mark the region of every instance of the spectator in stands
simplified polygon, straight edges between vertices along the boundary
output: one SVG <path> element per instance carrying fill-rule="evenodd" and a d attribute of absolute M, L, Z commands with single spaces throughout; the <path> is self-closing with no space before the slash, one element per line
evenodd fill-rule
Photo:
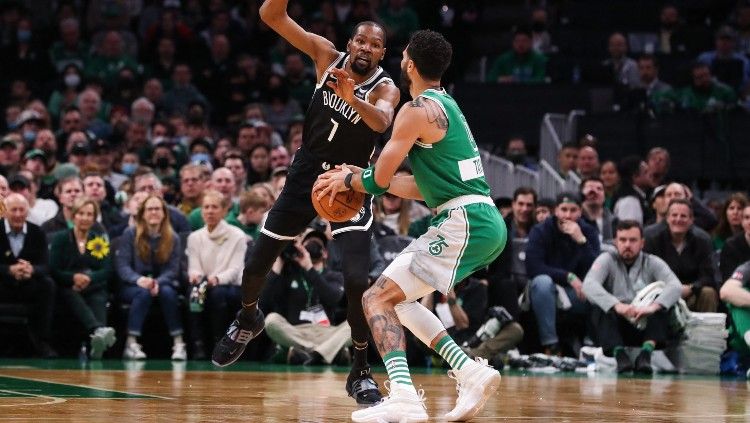
<path fill-rule="evenodd" d="M 20 135 L 14 133 L 5 134 L 0 142 L 0 173 L 7 177 L 13 174 L 18 170 L 21 160 L 20 160 L 23 149 L 23 143 Z"/>
<path fill-rule="evenodd" d="M 213 171 L 209 184 L 210 188 L 217 191 L 226 197 L 229 207 L 227 213 L 227 217 L 236 217 L 239 213 L 239 208 L 238 204 L 233 202 L 234 194 L 236 190 L 234 176 L 230 170 L 226 168 L 220 167 Z M 188 220 L 193 231 L 197 230 L 204 226 L 202 218 L 202 208 L 192 210 L 188 218 Z"/>
<path fill-rule="evenodd" d="M 333 321 L 335 308 L 344 295 L 344 282 L 342 272 L 326 268 L 328 238 L 324 233 L 310 229 L 305 234 L 300 241 L 295 241 L 275 262 L 260 301 L 260 305 L 268 317 L 266 325 L 269 337 L 275 342 L 288 350 L 287 360 L 291 364 L 317 364 L 332 363 L 339 356 L 343 356 L 346 362 L 349 351 L 343 351 L 351 345 L 351 329 L 346 321 L 340 323 Z"/>
<path fill-rule="evenodd" d="M 608 42 L 608 49 L 609 57 L 602 64 L 611 69 L 614 82 L 631 88 L 635 88 L 639 85 L 640 81 L 638 70 L 638 66 L 635 60 L 627 57 L 628 48 L 625 36 L 621 32 L 616 32 L 610 35 Z"/>
<path fill-rule="evenodd" d="M 605 193 L 605 205 L 609 210 L 613 209 L 614 205 L 612 200 L 615 193 L 619 187 L 620 177 L 617 168 L 617 164 L 611 160 L 607 160 L 602 163 L 600 168 L 599 177 L 603 182 Z"/>
<path fill-rule="evenodd" d="M 285 77 L 290 97 L 296 101 L 302 110 L 306 110 L 315 88 L 316 81 L 314 76 L 307 69 L 303 56 L 297 52 L 287 54 L 284 63 Z"/>
<path fill-rule="evenodd" d="M 665 192 L 667 185 L 659 185 L 652 191 L 650 201 L 652 216 L 646 223 L 647 224 L 644 229 L 644 239 L 649 233 L 649 228 L 653 229 L 654 228 L 663 226 L 666 218 L 667 207 L 669 202 L 665 196 Z"/>
<path fill-rule="evenodd" d="M 668 112 L 674 110 L 674 101 L 675 93 L 671 86 L 659 79 L 659 65 L 655 56 L 648 54 L 644 54 L 639 57 L 637 62 L 639 77 L 639 83 L 635 88 L 645 91 L 646 108 L 656 113 Z"/>
<path fill-rule="evenodd" d="M 192 84 L 192 72 L 189 66 L 185 63 L 178 63 L 174 68 L 172 75 L 172 88 L 165 93 L 163 97 L 163 107 L 166 114 L 179 113 L 185 116 L 191 103 L 197 103 L 207 107 L 208 102 L 201 92 Z"/>
<path fill-rule="evenodd" d="M 47 104 L 48 109 L 53 119 L 59 118 L 68 107 L 75 107 L 75 104 L 83 85 L 82 68 L 74 64 L 70 63 L 65 68 L 60 76 L 60 82 L 58 87 L 51 95 Z"/>
<path fill-rule="evenodd" d="M 512 137 L 507 142 L 505 150 L 505 158 L 510 161 L 515 165 L 524 167 L 530 170 L 534 171 L 538 170 L 538 165 L 532 158 L 528 156 L 525 140 L 520 137 Z"/>
<path fill-rule="evenodd" d="M 410 34 L 420 28 L 419 16 L 406 0 L 390 0 L 387 6 L 378 11 L 378 16 L 385 26 L 389 48 L 395 51 L 402 51 L 408 43 Z"/>
<path fill-rule="evenodd" d="M 578 145 L 574 142 L 570 142 L 563 144 L 557 155 L 557 160 L 558 172 L 564 179 L 568 179 L 568 173 L 575 170 L 579 149 Z"/>
<path fill-rule="evenodd" d="M 79 69 L 83 69 L 85 65 L 90 59 L 90 48 L 88 44 L 81 39 L 80 22 L 75 18 L 66 18 L 59 22 L 59 28 L 60 40 L 53 43 L 49 50 L 50 58 L 55 70 L 58 74 L 63 74 L 69 65 L 73 65 Z"/>
<path fill-rule="evenodd" d="M 729 334 L 728 347 L 746 357 L 750 355 L 750 262 L 745 262 L 736 268 L 729 279 L 722 286 L 720 292 L 721 298 L 726 304 L 731 317 L 731 324 L 729 328 Z"/>
<path fill-rule="evenodd" d="M 682 289 L 681 296 L 686 302 L 691 310 L 699 312 L 715 312 L 718 305 L 718 299 L 714 277 L 714 269 L 712 261 L 712 248 L 710 240 L 697 236 L 689 230 L 693 223 L 693 212 L 689 201 L 685 199 L 674 199 L 669 203 L 667 215 L 667 227 L 652 236 L 646 238 L 645 251 L 658 256 L 666 262 L 682 282 Z"/>
<path fill-rule="evenodd" d="M 187 358 L 185 344 L 182 337 L 183 329 L 178 296 L 181 289 L 180 278 L 180 258 L 183 252 L 180 238 L 171 227 L 166 202 L 152 193 L 141 204 L 135 217 L 135 226 L 127 228 L 120 239 L 115 259 L 117 274 L 124 285 L 120 293 L 124 302 L 130 304 L 127 327 L 128 333 L 122 358 L 138 360 L 145 359 L 146 355 L 137 339 L 141 336 L 144 323 L 153 299 L 158 297 L 163 317 L 172 338 L 172 360 L 183 360 Z"/>
<path fill-rule="evenodd" d="M 20 171 L 16 174 L 8 179 L 10 191 L 23 195 L 26 199 L 30 206 L 28 213 L 27 221 L 39 226 L 56 215 L 60 207 L 52 200 L 37 197 L 38 186 L 34 179 L 30 171 Z"/>
<path fill-rule="evenodd" d="M 742 3 L 737 6 L 735 17 L 735 27 L 737 30 L 737 52 L 747 55 L 750 54 L 750 4 Z"/>
<path fill-rule="evenodd" d="M 4 208 L 3 229 L 0 235 L 0 246 L 5 252 L 0 259 L 0 302 L 28 305 L 30 331 L 36 354 L 41 357 L 48 358 L 56 356 L 56 352 L 49 346 L 50 333 L 55 295 L 55 286 L 48 274 L 48 255 L 47 240 L 43 231 L 36 225 L 27 221 L 29 203 L 21 194 L 11 193 L 4 198 Z"/>
<path fill-rule="evenodd" d="M 61 207 L 57 214 L 52 218 L 46 221 L 41 227 L 49 239 L 52 239 L 54 234 L 59 231 L 69 229 L 73 222 L 73 208 L 77 200 L 83 196 L 83 184 L 81 180 L 78 176 L 69 176 L 58 181 L 55 188 L 55 195 Z M 106 233 L 105 229 L 99 222 L 95 222 L 92 227 L 95 233 Z"/>
<path fill-rule="evenodd" d="M 692 80 L 692 84 L 682 89 L 677 93 L 678 101 L 678 105 L 681 109 L 695 111 L 702 113 L 712 113 L 730 110 L 736 107 L 737 101 L 737 96 L 731 87 L 723 83 L 713 79 L 712 73 L 709 65 L 702 63 L 697 63 L 692 66 L 691 72 Z"/>
<path fill-rule="evenodd" d="M 669 151 L 662 147 L 653 147 L 647 154 L 646 160 L 651 176 L 653 185 L 656 186 L 662 185 L 669 172 L 671 161 Z"/>
<path fill-rule="evenodd" d="M 120 70 L 126 68 L 133 70 L 139 69 L 139 66 L 135 59 L 126 52 L 123 40 L 121 34 L 116 31 L 109 31 L 104 36 L 91 58 L 86 64 L 85 72 L 88 77 L 95 77 L 102 81 L 106 87 L 114 89 Z"/>
<path fill-rule="evenodd" d="M 585 222 L 581 217 L 581 201 L 576 193 L 564 192 L 557 196 L 554 215 L 540 224 L 533 227 L 530 232 L 526 251 L 526 267 L 527 275 L 531 280 L 528 290 L 528 298 L 537 322 L 540 343 L 547 354 L 560 354 L 559 341 L 556 326 L 556 317 L 558 298 L 562 297 L 569 302 L 569 311 L 578 315 L 585 315 L 587 309 L 580 277 L 586 274 L 600 251 L 599 239 L 595 228 Z"/>
<path fill-rule="evenodd" d="M 92 132 L 96 137 L 104 139 L 109 139 L 113 130 L 111 125 L 103 120 L 102 117 L 108 115 L 102 109 L 102 101 L 99 93 L 94 88 L 87 88 L 82 91 L 78 97 L 77 105 L 80 110 L 82 119 L 82 125 L 86 131 Z"/>
<path fill-rule="evenodd" d="M 722 250 L 726 241 L 733 236 L 743 232 L 742 223 L 742 216 L 744 208 L 750 203 L 747 197 L 744 193 L 738 192 L 732 194 L 725 200 L 721 214 L 719 216 L 719 222 L 712 232 L 713 246 L 715 250 Z"/>
<path fill-rule="evenodd" d="M 624 220 L 617 223 L 615 242 L 616 252 L 606 252 L 599 255 L 584 279 L 583 290 L 588 300 L 597 306 L 592 308 L 592 319 L 596 341 L 603 349 L 605 354 L 616 358 L 618 374 L 633 370 L 633 365 L 624 347 L 641 346 L 641 351 L 635 361 L 635 372 L 652 374 L 651 359 L 651 351 L 667 342 L 670 332 L 670 311 L 680 298 L 681 282 L 665 262 L 657 256 L 642 252 L 644 243 L 640 223 L 630 220 Z M 639 291 L 654 282 L 664 282 L 664 288 L 653 303 L 643 306 L 635 306 L 630 304 Z M 638 327 L 635 323 L 640 323 L 644 327 Z"/>
<path fill-rule="evenodd" d="M 228 169 L 233 173 L 235 180 L 235 191 L 232 197 L 232 203 L 238 203 L 240 194 L 245 190 L 245 185 L 248 179 L 247 168 L 245 161 L 242 156 L 240 151 L 236 150 L 229 150 L 225 156 L 222 166 Z"/>
<path fill-rule="evenodd" d="M 710 67 L 720 81 L 736 90 L 738 90 L 745 86 L 750 76 L 750 60 L 743 54 L 736 51 L 736 42 L 737 34 L 735 30 L 728 26 L 723 26 L 716 32 L 715 41 L 715 50 L 702 53 L 698 56 L 697 61 Z"/>
<path fill-rule="evenodd" d="M 487 274 L 488 288 L 487 286 L 488 306 L 503 306 L 516 319 L 520 313 L 517 298 L 525 289 L 528 282 L 525 260 L 529 233 L 536 222 L 534 218 L 534 210 L 537 200 L 537 195 L 534 189 L 527 187 L 519 187 L 513 192 L 512 212 L 504 218 L 508 232 L 508 242 L 499 257 L 489 266 Z"/>
<path fill-rule="evenodd" d="M 224 220 L 231 203 L 226 195 L 213 189 L 209 189 L 204 193 L 200 210 L 205 225 L 188 236 L 186 253 L 188 260 L 188 275 L 190 286 L 196 286 L 203 281 L 207 281 L 207 291 L 205 297 L 205 310 L 201 313 L 190 313 L 193 344 L 193 359 L 205 359 L 204 334 L 204 320 L 209 319 L 211 330 L 210 335 L 213 342 L 221 338 L 227 325 L 241 307 L 241 294 L 240 289 L 241 277 L 247 245 L 247 236 L 239 229 L 228 224 Z"/>
<path fill-rule="evenodd" d="M 291 164 L 289 152 L 284 145 L 280 145 L 273 148 L 270 153 L 270 165 L 271 169 L 276 169 L 282 167 L 287 167 Z"/>
<path fill-rule="evenodd" d="M 106 199 L 107 194 L 106 187 L 104 178 L 100 174 L 93 172 L 87 172 L 82 175 L 84 190 L 84 196 L 97 202 L 101 223 L 106 229 L 108 234 L 113 238 L 120 235 L 127 225 L 127 221 L 120 215 L 119 210 Z"/>
<path fill-rule="evenodd" d="M 10 191 L 8 181 L 4 176 L 0 175 L 0 199 L 5 199 L 10 193 Z M 0 208 L 1 209 L 3 209 L 4 205 L 0 201 Z M 0 218 L 2 218 L 2 214 L 0 210 Z"/>
<path fill-rule="evenodd" d="M 662 7 L 659 20 L 660 20 L 659 29 L 657 34 L 658 38 L 658 43 L 657 52 L 665 54 L 684 54 L 688 52 L 688 48 L 685 44 L 684 26 L 681 21 L 679 11 L 675 5 L 668 4 Z"/>
<path fill-rule="evenodd" d="M 553 53 L 558 49 L 552 45 L 551 37 L 548 26 L 548 13 L 543 7 L 537 7 L 532 12 L 531 17 L 532 45 L 533 49 L 543 54 L 548 54 Z"/>
<path fill-rule="evenodd" d="M 269 210 L 271 206 L 265 197 L 256 192 L 250 191 L 243 191 L 239 197 L 239 212 L 236 216 L 228 215 L 226 219 L 229 224 L 238 227 L 247 235 L 254 240 L 258 238 L 265 213 Z"/>
<path fill-rule="evenodd" d="M 519 27 L 514 30 L 513 36 L 512 49 L 495 59 L 487 75 L 487 82 L 533 84 L 545 82 L 547 57 L 532 48 L 532 32 L 529 28 L 523 27 Z"/>
<path fill-rule="evenodd" d="M 582 146 L 579 150 L 576 159 L 576 172 L 582 179 L 585 178 L 598 177 L 600 169 L 599 156 L 595 148 L 591 146 Z"/>
<path fill-rule="evenodd" d="M 591 177 L 583 180 L 581 184 L 582 210 L 582 215 L 584 220 L 591 225 L 597 228 L 599 236 L 600 243 L 604 243 L 611 244 L 614 238 L 614 216 L 604 205 L 605 196 L 604 191 L 604 185 L 601 179 L 597 177 Z"/>
<path fill-rule="evenodd" d="M 650 214 L 650 209 L 647 201 L 647 192 L 652 186 L 652 182 L 648 165 L 639 156 L 630 156 L 621 160 L 618 166 L 618 170 L 621 180 L 620 186 L 613 197 L 613 211 L 616 217 L 620 220 L 635 220 L 640 223 L 649 220 Z"/>
<path fill-rule="evenodd" d="M 552 213 L 555 207 L 555 201 L 551 199 L 546 198 L 538 199 L 536 206 L 534 210 L 534 222 L 535 224 L 543 222 L 552 215 Z"/>
<path fill-rule="evenodd" d="M 268 182 L 270 178 L 270 174 L 272 169 L 270 165 L 270 146 L 264 143 L 259 143 L 250 148 L 249 155 L 249 166 L 247 174 L 247 185 L 251 185 L 258 182 Z"/>
<path fill-rule="evenodd" d="M 741 212 L 741 231 L 730 237 L 726 242 L 721 251 L 719 262 L 721 276 L 721 280 L 725 281 L 730 278 L 735 269 L 745 262 L 750 260 L 750 205 L 746 203 Z"/>
<path fill-rule="evenodd" d="M 105 351 L 115 343 L 115 330 L 107 325 L 108 283 L 113 274 L 109 237 L 104 233 L 97 233 L 92 229 L 100 211 L 95 200 L 83 197 L 78 199 L 72 209 L 73 217 L 72 228 L 57 233 L 51 241 L 49 262 L 51 273 L 58 286 L 60 295 L 89 335 L 89 356 L 93 359 L 100 359 Z"/>
<path fill-rule="evenodd" d="M 115 190 L 119 189 L 120 185 L 128 179 L 128 177 L 124 175 L 114 171 L 113 166 L 115 159 L 115 153 L 110 143 L 105 140 L 100 138 L 91 143 L 90 148 L 90 153 L 89 158 L 90 162 L 96 165 L 98 170 L 102 176 Z"/>
<path fill-rule="evenodd" d="M 194 210 L 199 208 L 203 192 L 205 190 L 207 181 L 204 176 L 204 166 L 197 164 L 189 163 L 181 168 L 179 173 L 180 179 L 180 201 L 177 207 L 181 212 L 187 216 Z"/>
<path fill-rule="evenodd" d="M 164 198 L 164 188 L 162 183 L 158 177 L 152 172 L 148 172 L 134 176 L 134 192 L 148 192 L 149 194 L 153 194 L 161 198 Z M 167 210 L 169 214 L 169 221 L 173 230 L 179 234 L 189 232 L 191 231 L 191 227 L 187 219 L 180 210 L 173 206 L 167 204 Z"/>
<path fill-rule="evenodd" d="M 677 199 L 684 199 L 689 200 L 693 211 L 695 227 L 691 230 L 702 237 L 712 239 L 706 231 L 711 230 L 717 225 L 718 221 L 711 210 L 706 207 L 698 200 L 692 196 L 692 192 L 684 185 L 676 182 L 672 182 L 664 187 L 663 191 L 664 197 L 663 201 L 657 203 L 655 210 L 657 216 L 654 224 L 647 226 L 644 230 L 644 234 L 646 238 L 654 234 L 665 227 L 668 206 L 671 201 Z"/>

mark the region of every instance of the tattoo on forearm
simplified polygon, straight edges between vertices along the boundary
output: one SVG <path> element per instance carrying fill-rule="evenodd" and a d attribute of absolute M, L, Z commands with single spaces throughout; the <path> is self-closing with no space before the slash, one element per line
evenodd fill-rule
<path fill-rule="evenodd" d="M 428 123 L 436 125 L 439 129 L 446 130 L 448 127 L 448 120 L 442 109 L 433 101 L 425 101 L 422 97 L 418 97 L 410 103 L 411 107 L 420 108 L 424 108 L 427 114 Z"/>

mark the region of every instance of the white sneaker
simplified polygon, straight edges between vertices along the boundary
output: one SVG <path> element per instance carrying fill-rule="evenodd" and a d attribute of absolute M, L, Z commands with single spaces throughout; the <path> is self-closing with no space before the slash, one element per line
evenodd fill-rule
<path fill-rule="evenodd" d="M 186 345 L 183 341 L 178 343 L 174 343 L 172 350 L 173 352 L 171 356 L 171 360 L 178 361 L 183 361 L 187 360 Z"/>
<path fill-rule="evenodd" d="M 417 391 L 412 387 L 386 381 L 384 384 L 389 393 L 382 401 L 368 408 L 361 409 L 353 412 L 351 416 L 352 421 L 357 422 L 374 422 L 378 423 L 387 422 L 398 422 L 402 423 L 413 422 L 424 422 L 428 420 L 428 416 L 424 402 L 424 390 Z"/>
<path fill-rule="evenodd" d="M 487 359 L 477 357 L 475 362 L 469 362 L 460 370 L 456 371 L 452 370 L 448 371 L 448 376 L 456 380 L 458 396 L 454 409 L 445 415 L 445 419 L 449 421 L 462 421 L 469 420 L 476 416 L 481 410 L 487 401 L 499 387 L 501 377 L 498 371 L 488 365 Z"/>
<path fill-rule="evenodd" d="M 111 327 L 100 327 L 95 329 L 94 333 L 90 335 L 90 343 L 91 347 L 90 354 L 90 358 L 97 360 L 102 358 L 104 351 L 112 346 L 116 341 L 115 330 Z"/>
<path fill-rule="evenodd" d="M 126 345 L 125 349 L 123 353 L 123 358 L 129 360 L 145 360 L 147 357 L 143 351 L 141 345 L 137 343 L 132 343 L 127 345 Z"/>

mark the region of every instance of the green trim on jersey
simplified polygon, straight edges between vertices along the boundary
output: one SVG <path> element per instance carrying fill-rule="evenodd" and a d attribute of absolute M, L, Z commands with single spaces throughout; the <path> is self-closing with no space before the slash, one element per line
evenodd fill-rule
<path fill-rule="evenodd" d="M 490 195 L 490 189 L 485 179 L 480 156 L 475 142 L 465 118 L 454 99 L 442 90 L 428 89 L 419 96 L 436 102 L 443 110 L 448 121 L 448 128 L 444 137 L 436 143 L 427 144 L 417 141 L 408 154 L 416 182 L 427 206 L 434 208 L 452 199 L 466 195 Z"/>

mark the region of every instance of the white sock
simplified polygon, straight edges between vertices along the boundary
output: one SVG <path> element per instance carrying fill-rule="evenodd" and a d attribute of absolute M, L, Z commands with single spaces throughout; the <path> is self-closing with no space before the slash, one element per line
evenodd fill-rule
<path fill-rule="evenodd" d="M 128 335 L 126 341 L 126 346 L 128 346 L 137 343 L 137 339 L 136 336 L 132 335 Z"/>
<path fill-rule="evenodd" d="M 173 343 L 174 345 L 184 343 L 183 340 L 181 333 L 180 335 L 177 335 L 173 336 Z"/>

